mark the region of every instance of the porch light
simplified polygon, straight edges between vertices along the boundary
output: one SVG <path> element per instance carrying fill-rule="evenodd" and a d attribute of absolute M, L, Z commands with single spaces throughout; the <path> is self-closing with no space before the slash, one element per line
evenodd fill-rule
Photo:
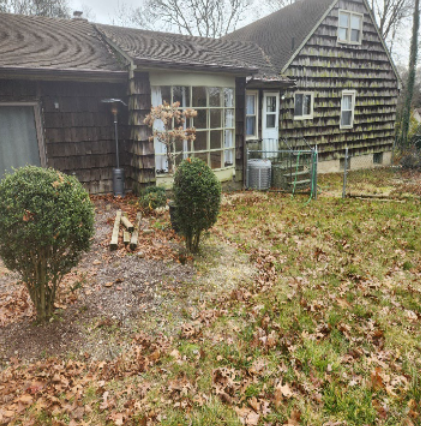
<path fill-rule="evenodd" d="M 114 119 L 115 147 L 116 145 L 116 166 L 113 170 L 113 190 L 114 196 L 125 196 L 125 178 L 124 169 L 120 168 L 119 149 L 118 126 L 118 116 L 119 108 L 120 104 L 127 107 L 127 104 L 120 99 L 111 98 L 109 99 L 105 99 L 100 102 L 111 105 L 111 111 L 113 115 Z"/>

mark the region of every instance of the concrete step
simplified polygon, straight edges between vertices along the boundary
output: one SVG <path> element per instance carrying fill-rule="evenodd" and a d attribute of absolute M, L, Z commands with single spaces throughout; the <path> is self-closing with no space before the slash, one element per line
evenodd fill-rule
<path fill-rule="evenodd" d="M 304 180 L 300 180 L 295 183 L 297 185 L 295 186 L 299 186 L 307 184 L 311 184 L 311 180 L 310 179 L 306 179 Z M 292 185 L 293 186 L 294 184 L 294 180 L 293 182 L 289 182 L 288 185 Z"/>
<path fill-rule="evenodd" d="M 291 177 L 295 178 L 295 176 L 302 176 L 310 174 L 312 172 L 309 170 L 305 170 L 307 171 L 303 171 L 295 172 L 295 171 L 290 173 L 284 174 L 284 177 Z"/>

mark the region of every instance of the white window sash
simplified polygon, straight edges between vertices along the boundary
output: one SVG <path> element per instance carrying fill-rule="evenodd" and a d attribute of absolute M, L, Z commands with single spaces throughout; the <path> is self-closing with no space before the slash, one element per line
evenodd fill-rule
<path fill-rule="evenodd" d="M 247 118 L 254 118 L 255 120 L 255 133 L 252 135 L 246 135 L 246 139 L 248 140 L 253 139 L 257 139 L 259 133 L 258 129 L 259 113 L 259 92 L 257 91 L 246 91 L 246 97 L 247 95 L 252 96 L 254 96 L 254 114 L 246 114 L 246 121 L 247 123 Z"/>
<path fill-rule="evenodd" d="M 298 120 L 313 119 L 314 111 L 314 93 L 312 92 L 304 92 L 300 91 L 294 93 L 294 120 Z M 295 115 L 295 111 L 296 97 L 298 95 L 302 95 L 303 99 L 301 111 L 301 115 Z M 310 96 L 310 114 L 303 114 L 304 108 L 304 96 Z"/>
<path fill-rule="evenodd" d="M 352 129 L 354 124 L 355 107 L 356 91 L 354 90 L 345 90 L 347 91 L 342 91 L 341 106 L 340 121 L 340 129 Z M 343 112 L 351 112 L 350 123 L 351 124 L 342 124 Z M 351 106 L 350 108 L 344 107 L 344 98 L 346 97 L 351 97 Z"/>
<path fill-rule="evenodd" d="M 345 10 L 338 10 L 338 21 L 337 42 L 340 43 L 348 44 L 361 45 L 362 43 L 363 25 L 363 21 L 364 15 L 357 12 L 353 12 Z M 340 20 L 341 15 L 348 15 L 348 26 L 346 27 L 341 25 Z M 351 41 L 352 34 L 352 30 L 359 30 L 359 41 Z M 347 40 L 340 38 L 340 30 L 343 29 L 347 31 Z M 360 24 L 359 28 L 354 28 L 352 22 L 353 18 L 358 18 Z"/>
<path fill-rule="evenodd" d="M 225 87 L 218 87 L 221 91 L 220 106 L 209 106 L 209 91 L 210 87 L 202 86 L 169 85 L 171 96 L 173 99 L 174 86 L 181 86 L 186 87 L 189 92 L 190 103 L 187 106 L 187 91 L 183 90 L 182 95 L 183 109 L 188 108 L 192 108 L 198 111 L 202 110 L 206 111 L 207 119 L 206 127 L 197 130 L 206 134 L 207 139 L 206 148 L 198 150 L 194 150 L 194 141 L 190 147 L 187 141 L 183 141 L 183 151 L 178 153 L 185 159 L 191 156 L 207 154 L 208 164 L 211 168 L 212 166 L 209 153 L 216 152 L 221 152 L 221 163 L 220 167 L 215 167 L 214 170 L 230 168 L 234 167 L 235 137 L 235 88 L 227 86 Z M 154 139 L 156 170 L 162 170 L 168 173 L 168 163 L 166 153 L 166 145 Z M 206 107 L 192 107 L 193 97 L 192 99 L 193 87 L 204 87 L 206 90 Z M 151 96 L 152 106 L 157 106 L 162 104 L 162 87 L 167 85 L 151 86 Z M 211 150 L 210 141 L 210 132 L 220 130 L 222 138 L 220 147 Z M 211 127 L 210 117 L 212 109 L 221 111 L 221 123 L 220 127 Z M 164 126 L 161 120 L 154 121 L 154 130 L 163 130 Z M 228 93 L 226 97 L 223 89 L 230 89 L 233 91 Z M 184 123 L 184 128 L 187 128 L 187 123 Z"/>

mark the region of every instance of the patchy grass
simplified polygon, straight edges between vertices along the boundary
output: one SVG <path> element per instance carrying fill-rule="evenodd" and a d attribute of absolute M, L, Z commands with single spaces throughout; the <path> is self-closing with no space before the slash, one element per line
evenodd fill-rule
<path fill-rule="evenodd" d="M 0 417 L 16 425 L 24 424 L 185 425 L 339 425 L 419 425 L 421 412 L 420 370 L 421 294 L 421 223 L 419 202 L 369 201 L 323 197 L 306 205 L 306 199 L 275 194 L 239 193 L 226 198 L 220 220 L 207 242 L 207 251 L 193 261 L 198 272 L 197 279 L 178 288 L 176 295 L 167 288 L 157 288 L 163 304 L 138 322 L 130 347 L 108 362 L 91 362 L 84 360 L 52 359 L 25 367 L 16 361 L 0 374 Z M 107 327 L 111 339 L 118 339 L 119 328 Z"/>

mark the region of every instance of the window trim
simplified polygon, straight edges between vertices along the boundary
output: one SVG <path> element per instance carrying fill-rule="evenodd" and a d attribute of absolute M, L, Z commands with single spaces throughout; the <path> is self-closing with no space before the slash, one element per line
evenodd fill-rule
<path fill-rule="evenodd" d="M 355 106 L 356 96 L 356 90 L 343 90 L 342 93 L 341 100 L 340 119 L 339 123 L 340 125 L 340 129 L 352 129 L 354 125 Z M 343 111 L 342 107 L 343 103 L 343 97 L 346 96 L 352 96 L 352 109 L 350 110 L 345 110 L 347 111 L 351 111 L 351 124 L 349 125 L 342 125 L 342 115 Z"/>
<path fill-rule="evenodd" d="M 0 107 L 32 107 L 34 111 L 35 125 L 39 152 L 41 167 L 46 168 L 47 166 L 47 158 L 44 137 L 42 122 L 41 108 L 39 102 L 21 102 L 18 101 L 14 102 L 0 102 Z"/>
<path fill-rule="evenodd" d="M 314 92 L 304 91 L 298 91 L 294 93 L 294 120 L 302 120 L 313 119 L 314 115 Z M 295 115 L 295 114 L 296 95 L 310 95 L 311 97 L 311 113 L 306 115 Z"/>
<path fill-rule="evenodd" d="M 357 45 L 361 45 L 362 44 L 363 32 L 363 24 L 364 14 L 362 13 L 350 11 L 343 9 L 339 9 L 338 14 L 338 19 L 337 38 L 337 42 L 341 44 Z M 359 17 L 360 19 L 360 38 L 359 42 L 351 41 L 351 31 L 352 33 L 351 24 L 351 19 L 353 15 Z M 349 16 L 349 25 L 347 29 L 348 29 L 348 38 L 347 40 L 343 40 L 339 38 L 339 32 L 340 28 L 345 28 L 340 26 L 340 17 L 341 13 L 350 15 Z"/>
<path fill-rule="evenodd" d="M 247 135 L 247 126 L 246 129 L 246 140 L 253 140 L 258 139 L 259 131 L 259 91 L 257 90 L 246 90 L 246 98 L 248 94 L 249 95 L 254 95 L 255 97 L 255 113 L 256 114 L 252 115 L 247 114 L 247 109 L 246 112 L 246 124 L 247 122 L 247 117 L 255 117 L 256 119 L 255 134 L 253 135 Z M 247 105 L 247 98 L 246 100 L 246 107 Z"/>
<path fill-rule="evenodd" d="M 151 91 L 153 87 L 170 87 L 171 101 L 173 103 L 174 93 L 174 87 L 189 87 L 189 92 L 190 106 L 180 107 L 181 110 L 188 108 L 198 111 L 203 110 L 208 111 L 206 128 L 196 129 L 196 133 L 206 133 L 206 149 L 202 150 L 194 150 L 195 142 L 190 143 L 187 151 L 180 151 L 180 154 L 185 155 L 194 159 L 195 154 L 206 154 L 207 158 L 207 164 L 212 168 L 211 157 L 212 152 L 222 152 L 222 156 L 221 161 L 222 167 L 214 168 L 211 170 L 215 171 L 231 169 L 235 168 L 235 157 L 236 153 L 235 140 L 236 116 L 236 104 L 235 87 L 216 85 L 207 86 L 200 84 L 192 84 L 188 85 L 174 84 L 169 85 L 165 84 L 151 86 Z M 206 89 L 206 102 L 207 106 L 203 107 L 193 107 L 193 87 L 202 87 Z M 216 88 L 221 90 L 221 106 L 209 106 L 209 89 Z M 210 128 L 210 116 L 211 110 L 219 110 L 222 112 L 221 121 L 222 127 L 214 128 Z M 218 131 L 222 132 L 221 148 L 211 149 L 211 131 Z M 228 89 L 233 90 L 233 107 L 224 107 L 224 89 Z M 233 111 L 233 127 L 223 127 L 225 117 L 225 113 L 228 109 Z M 225 148 L 225 131 L 231 131 L 233 136 L 232 147 Z M 233 155 L 233 164 L 225 166 L 224 156 L 226 151 L 232 151 Z M 155 156 L 167 157 L 165 153 L 158 153 L 154 152 Z M 156 174 L 156 167 L 155 172 L 156 176 L 163 176 Z M 195 119 L 193 117 L 193 128 Z"/>

